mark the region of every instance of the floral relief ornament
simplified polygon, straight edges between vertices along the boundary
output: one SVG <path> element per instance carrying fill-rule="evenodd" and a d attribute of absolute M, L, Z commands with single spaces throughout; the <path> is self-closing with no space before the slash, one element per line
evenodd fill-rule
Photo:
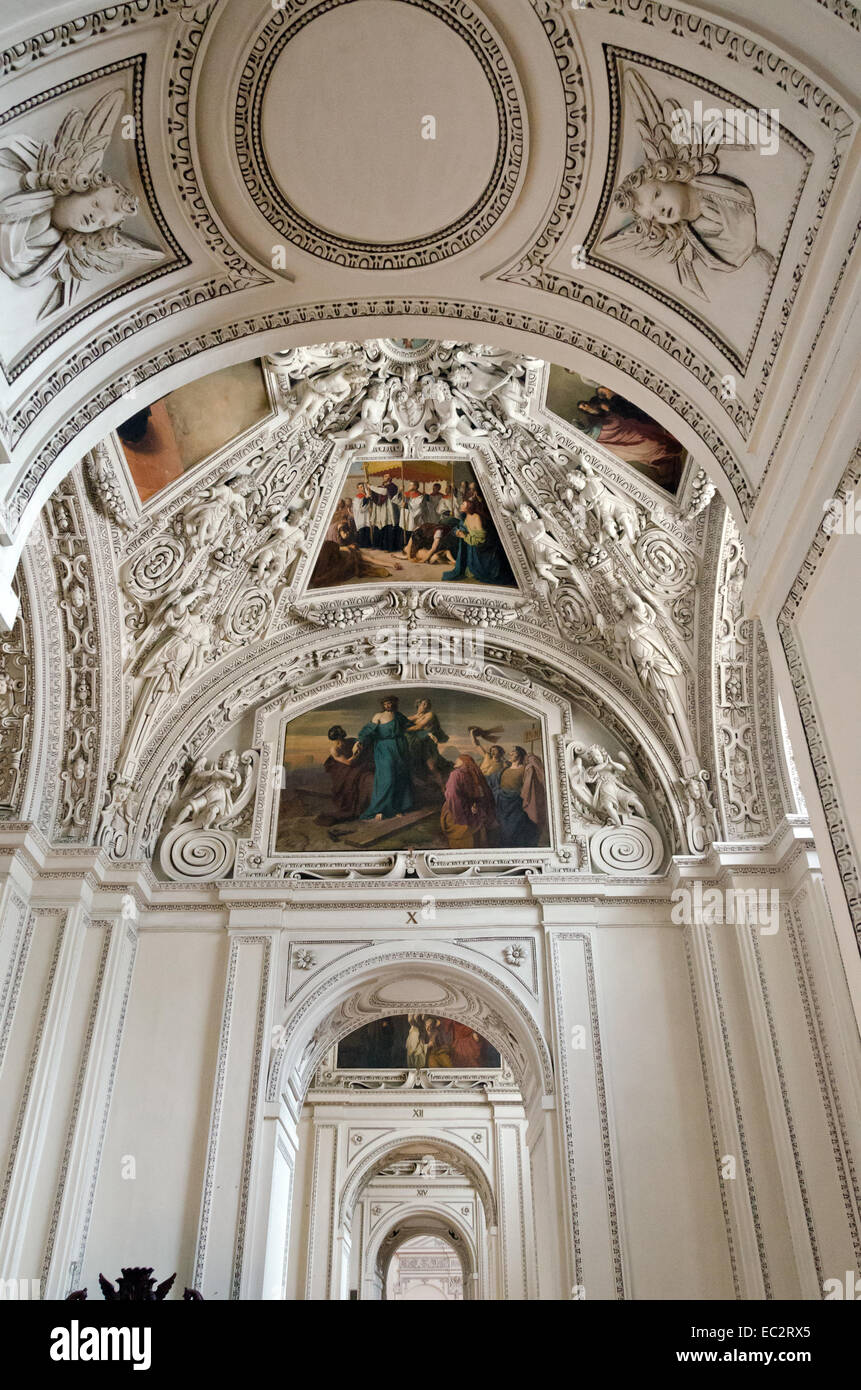
<path fill-rule="evenodd" d="M 102 172 L 101 165 L 125 99 L 122 90 L 105 94 L 86 112 L 75 108 L 63 118 L 52 144 L 25 136 L 0 136 L 0 169 L 12 170 L 18 177 L 17 188 L 0 196 L 0 269 L 15 284 L 28 288 L 53 279 L 55 287 L 39 311 L 40 319 L 71 305 L 82 282 L 98 274 L 117 274 L 131 261 L 156 262 L 164 253 L 121 231 L 123 221 L 139 212 L 137 196 Z"/>
<path fill-rule="evenodd" d="M 508 964 L 515 967 L 520 967 L 526 956 L 526 951 L 523 946 L 514 944 L 504 948 L 503 953 L 503 957 Z"/>
<path fill-rule="evenodd" d="M 774 257 L 758 244 L 755 202 L 746 183 L 719 172 L 719 150 L 727 135 L 722 121 L 698 126 L 675 98 L 661 102 L 639 74 L 628 70 L 626 79 L 631 97 L 640 114 L 635 123 L 642 140 L 646 161 L 624 177 L 614 192 L 615 205 L 632 214 L 632 221 L 603 241 L 602 246 L 629 249 L 642 256 L 666 258 L 674 268 L 680 285 L 703 300 L 710 298 L 700 279 L 700 271 L 732 272 L 753 257 L 770 271 Z M 734 146 L 744 145 L 731 133 Z"/>

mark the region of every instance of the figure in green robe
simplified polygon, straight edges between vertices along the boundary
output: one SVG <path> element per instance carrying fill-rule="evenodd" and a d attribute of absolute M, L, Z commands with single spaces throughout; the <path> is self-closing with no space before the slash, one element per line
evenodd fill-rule
<path fill-rule="evenodd" d="M 398 697 L 384 697 L 381 709 L 359 732 L 357 743 L 363 748 L 371 750 L 374 758 L 374 779 L 372 800 L 360 818 L 380 820 L 400 815 L 411 810 L 414 803 L 409 748 L 406 732 L 409 720 L 398 711 Z"/>

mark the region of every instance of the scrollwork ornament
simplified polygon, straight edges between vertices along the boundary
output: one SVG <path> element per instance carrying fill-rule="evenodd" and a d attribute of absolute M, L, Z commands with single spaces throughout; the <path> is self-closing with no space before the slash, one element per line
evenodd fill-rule
<path fill-rule="evenodd" d="M 635 548 L 637 557 L 650 580 L 667 595 L 675 597 L 696 584 L 697 569 L 694 557 L 665 532 L 655 526 L 639 535 Z"/>
<path fill-rule="evenodd" d="M 659 869 L 663 858 L 663 847 L 660 835 L 650 823 L 638 817 L 629 817 L 619 826 L 606 826 L 594 832 L 590 840 L 590 852 L 593 871 L 616 876 L 653 874 Z"/>
<path fill-rule="evenodd" d="M 236 838 L 231 832 L 215 829 L 194 829 L 181 824 L 164 837 L 159 854 L 159 863 L 164 873 L 172 880 L 201 879 L 211 880 L 227 877 L 232 869 L 236 851 Z"/>
<path fill-rule="evenodd" d="M 273 595 L 270 591 L 258 585 L 253 585 L 240 592 L 221 624 L 222 637 L 226 646 L 244 645 L 263 635 L 268 627 L 274 611 Z"/>
<path fill-rule="evenodd" d="M 186 563 L 187 549 L 184 539 L 164 532 L 152 538 L 146 549 L 124 567 L 122 578 L 123 585 L 129 595 L 140 603 L 150 603 L 168 589 L 181 574 Z"/>

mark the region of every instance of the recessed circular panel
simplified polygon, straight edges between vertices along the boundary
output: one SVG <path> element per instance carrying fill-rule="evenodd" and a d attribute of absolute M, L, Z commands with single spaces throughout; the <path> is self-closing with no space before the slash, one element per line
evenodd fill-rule
<path fill-rule="evenodd" d="M 482 19 L 465 2 L 450 10 L 429 0 L 324 0 L 310 8 L 299 0 L 290 0 L 274 14 L 254 44 L 239 82 L 235 124 L 236 148 L 243 179 L 259 211 L 286 240 L 315 255 L 359 268 L 398 269 L 436 262 L 471 246 L 494 225 L 515 190 L 523 155 L 523 125 L 515 83 L 497 41 Z"/>
<path fill-rule="evenodd" d="M 261 104 L 260 125 L 263 154 L 272 177 L 288 202 L 308 221 L 338 237 L 359 242 L 398 243 L 433 236 L 463 216 L 479 201 L 493 174 L 499 139 L 494 97 L 477 57 L 457 33 L 414 5 L 383 0 L 359 0 L 322 15 L 287 44 L 272 69 Z"/>

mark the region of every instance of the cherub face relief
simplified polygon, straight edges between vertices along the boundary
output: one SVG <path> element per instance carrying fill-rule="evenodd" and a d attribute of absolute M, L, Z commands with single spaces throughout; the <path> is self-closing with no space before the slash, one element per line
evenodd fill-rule
<path fill-rule="evenodd" d="M 125 217 L 133 214 L 137 209 L 136 200 L 117 185 L 111 183 L 84 193 L 73 193 L 57 198 L 51 213 L 52 224 L 60 231 L 93 232 L 119 225 Z"/>

